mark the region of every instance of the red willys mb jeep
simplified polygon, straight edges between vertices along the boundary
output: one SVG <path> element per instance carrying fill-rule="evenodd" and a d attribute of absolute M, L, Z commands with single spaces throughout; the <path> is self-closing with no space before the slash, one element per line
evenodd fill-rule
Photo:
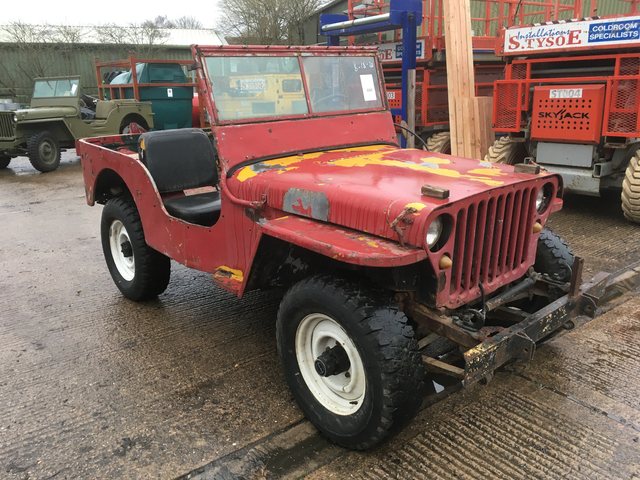
<path fill-rule="evenodd" d="M 193 49 L 201 99 L 212 126 L 210 132 L 188 129 L 86 139 L 78 142 L 88 204 L 104 203 L 101 228 L 103 251 L 113 280 L 126 297 L 140 302 L 164 292 L 170 277 L 170 259 L 211 274 L 217 284 L 240 297 L 249 289 L 286 288 L 277 317 L 277 343 L 288 384 L 305 415 L 331 440 L 348 448 L 365 449 L 377 444 L 415 415 L 434 380 L 441 384 L 462 381 L 465 386 L 491 377 L 494 370 L 511 360 L 530 360 L 537 342 L 563 326 L 575 312 L 594 311 L 578 286 L 580 265 L 563 241 L 544 227 L 551 213 L 561 208 L 561 179 L 532 165 L 497 165 L 412 149 L 400 149 L 382 86 L 382 74 L 374 50 L 350 47 L 197 47 Z"/>

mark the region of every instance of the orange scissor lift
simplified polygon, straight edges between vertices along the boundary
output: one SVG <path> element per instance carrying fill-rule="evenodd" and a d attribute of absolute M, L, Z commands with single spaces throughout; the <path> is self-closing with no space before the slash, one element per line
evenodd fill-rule
<path fill-rule="evenodd" d="M 552 0 L 470 0 L 472 20 L 476 96 L 493 96 L 493 81 L 504 78 L 504 60 L 495 55 L 496 47 L 502 29 L 512 25 L 580 17 L 587 6 L 582 1 Z M 443 0 L 423 0 L 423 17 L 417 33 L 416 100 L 416 131 L 425 141 L 431 151 L 450 153 L 449 116 L 445 51 Z M 401 63 L 402 47 L 400 30 L 348 37 L 349 45 L 377 45 L 384 70 L 387 95 L 391 108 L 399 108 L 402 100 L 401 75 Z M 350 20 L 383 14 L 389 11 L 389 0 L 348 0 L 348 15 Z"/>

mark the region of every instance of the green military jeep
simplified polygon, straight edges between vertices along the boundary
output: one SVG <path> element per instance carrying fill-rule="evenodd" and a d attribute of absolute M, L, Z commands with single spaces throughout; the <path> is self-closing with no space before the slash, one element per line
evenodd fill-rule
<path fill-rule="evenodd" d="M 153 117 L 151 103 L 127 99 L 103 101 L 80 93 L 80 77 L 75 76 L 67 77 L 41 78 L 36 79 L 30 108 L 13 111 L 0 111 L 0 168 L 6 168 L 14 156 L 27 155 L 33 167 L 42 172 L 54 171 L 58 166 L 62 149 L 73 148 L 76 139 L 130 132 L 139 133 L 137 126 L 145 130 L 153 127 Z"/>

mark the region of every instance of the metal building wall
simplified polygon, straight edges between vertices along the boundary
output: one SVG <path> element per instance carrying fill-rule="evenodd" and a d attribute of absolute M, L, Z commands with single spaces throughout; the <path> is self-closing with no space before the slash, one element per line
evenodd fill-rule
<path fill-rule="evenodd" d="M 0 43 L 0 98 L 11 98 L 21 103 L 28 103 L 32 92 L 33 78 L 41 76 L 53 76 L 80 75 L 83 92 L 92 95 L 97 94 L 97 85 L 94 64 L 95 60 L 113 60 L 126 58 L 132 53 L 143 58 L 178 59 L 191 59 L 190 47 L 186 46 L 175 47 L 165 46 L 142 47 L 115 45 L 62 44 L 28 44 L 22 45 L 6 43 Z"/>

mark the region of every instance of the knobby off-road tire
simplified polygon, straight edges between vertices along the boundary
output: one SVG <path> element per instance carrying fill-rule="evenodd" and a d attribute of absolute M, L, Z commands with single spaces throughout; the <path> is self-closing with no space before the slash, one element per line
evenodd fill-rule
<path fill-rule="evenodd" d="M 108 268 L 116 285 L 125 297 L 135 301 L 141 301 L 153 298 L 166 290 L 170 277 L 170 259 L 148 246 L 145 240 L 142 224 L 134 202 L 126 197 L 117 197 L 109 200 L 103 209 L 101 224 L 101 235 L 103 251 Z"/>
<path fill-rule="evenodd" d="M 337 444 L 352 449 L 363 450 L 377 445 L 413 417 L 420 407 L 425 391 L 425 374 L 413 329 L 409 324 L 406 316 L 381 294 L 345 280 L 326 276 L 315 276 L 298 282 L 286 293 L 279 308 L 277 320 L 277 344 L 287 383 L 304 414 L 324 435 Z M 348 370 L 329 376 L 321 376 L 314 364 L 321 354 L 337 348 L 348 355 Z"/>
<path fill-rule="evenodd" d="M 427 151 L 431 152 L 447 154 L 451 154 L 451 139 L 450 132 L 439 132 L 430 136 L 426 141 L 427 147 Z"/>
<path fill-rule="evenodd" d="M 495 141 L 484 158 L 484 160 L 493 163 L 499 163 L 513 165 L 523 162 L 527 155 L 526 149 L 523 142 L 515 142 L 509 137 L 502 137 Z"/>
<path fill-rule="evenodd" d="M 28 139 L 27 146 L 28 157 L 33 167 L 39 171 L 44 173 L 52 171 L 57 169 L 60 163 L 61 155 L 61 150 L 58 142 L 54 136 L 48 131 L 42 131 L 32 136 Z"/>
<path fill-rule="evenodd" d="M 548 274 L 552 279 L 563 282 L 570 281 L 574 259 L 574 255 L 566 241 L 547 227 L 540 234 L 538 240 L 536 258 L 534 268 L 536 272 Z"/>
<path fill-rule="evenodd" d="M 0 169 L 4 169 L 7 168 L 10 163 L 12 159 L 11 157 L 3 155 L 0 155 Z"/>
<path fill-rule="evenodd" d="M 621 198 L 623 214 L 629 220 L 636 223 L 640 223 L 640 150 L 637 150 L 631 159 L 628 166 L 623 180 Z"/>

